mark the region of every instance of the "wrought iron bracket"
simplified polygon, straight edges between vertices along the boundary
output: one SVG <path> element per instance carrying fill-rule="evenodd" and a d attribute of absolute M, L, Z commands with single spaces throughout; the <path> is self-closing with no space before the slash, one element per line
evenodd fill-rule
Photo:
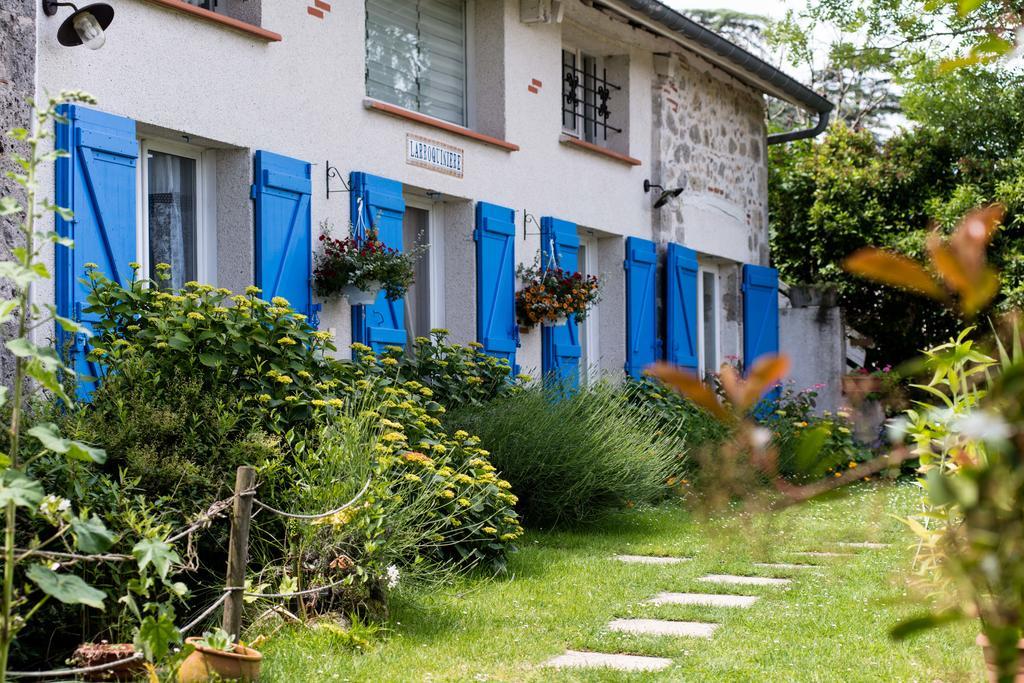
<path fill-rule="evenodd" d="M 525 242 L 527 240 L 529 235 L 538 235 L 542 234 L 540 231 L 541 227 L 539 222 L 536 217 L 529 213 L 524 208 L 523 213 L 523 231 L 524 229 L 523 238 Z M 536 226 L 538 231 L 532 233 L 528 231 L 528 226 L 531 222 Z"/>
<path fill-rule="evenodd" d="M 326 168 L 325 173 L 326 197 L 328 198 L 334 193 L 350 193 L 351 189 L 344 177 L 340 172 L 337 167 L 331 165 L 328 159 L 325 163 Z M 332 187 L 332 179 L 339 180 L 344 189 Z"/>

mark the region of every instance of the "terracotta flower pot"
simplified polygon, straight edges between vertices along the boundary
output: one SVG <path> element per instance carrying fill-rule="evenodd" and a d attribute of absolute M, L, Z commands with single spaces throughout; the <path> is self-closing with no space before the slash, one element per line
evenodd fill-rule
<path fill-rule="evenodd" d="M 259 680 L 262 654 L 255 650 L 236 643 L 233 651 L 229 652 L 208 648 L 199 644 L 199 638 L 192 637 L 186 639 L 186 643 L 193 645 L 195 649 L 182 664 L 179 670 L 179 683 L 207 683 L 215 673 L 220 680 L 231 681 L 254 682 Z"/>
<path fill-rule="evenodd" d="M 986 661 L 987 678 L 990 683 L 997 683 L 997 671 L 995 663 L 995 655 L 989 644 L 987 637 L 983 634 L 979 634 L 976 639 L 976 644 L 983 648 L 985 663 Z M 1018 642 L 1018 672 L 1015 678 L 1015 683 L 1024 683 L 1024 638 Z"/>
<path fill-rule="evenodd" d="M 107 664 L 128 658 L 135 654 L 135 647 L 131 644 L 99 642 L 101 643 L 84 643 L 77 648 L 71 658 L 76 667 L 90 667 Z M 91 681 L 130 681 L 137 680 L 144 672 L 143 660 L 137 659 L 111 668 L 82 675 L 84 680 Z"/>

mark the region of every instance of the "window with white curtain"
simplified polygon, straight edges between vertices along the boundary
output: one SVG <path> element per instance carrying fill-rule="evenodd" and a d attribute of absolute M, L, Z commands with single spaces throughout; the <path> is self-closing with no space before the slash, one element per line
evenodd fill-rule
<path fill-rule="evenodd" d="M 366 0 L 366 86 L 367 96 L 460 125 L 467 125 L 466 99 L 467 85 L 466 33 L 467 17 L 466 0 Z"/>

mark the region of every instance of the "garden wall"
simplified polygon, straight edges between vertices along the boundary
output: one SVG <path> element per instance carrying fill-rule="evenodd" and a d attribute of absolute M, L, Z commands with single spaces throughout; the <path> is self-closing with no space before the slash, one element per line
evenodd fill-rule
<path fill-rule="evenodd" d="M 33 94 L 36 65 L 35 50 L 36 35 L 35 26 L 36 0 L 5 0 L 0 9 L 0 67 L 0 133 L 29 124 L 30 110 L 25 100 Z M 8 218 L 0 218 L 0 260 L 11 259 L 11 250 L 19 240 L 18 232 L 13 221 Z M 17 185 L 3 176 L 1 172 L 11 170 L 10 163 L 4 154 L 14 142 L 5 136 L 0 141 L 0 155 L 4 159 L 0 174 L 0 196 L 22 196 Z M 5 352 L 0 352 L 0 382 L 9 386 L 13 372 L 12 357 Z M 9 281 L 0 280 L 0 299 L 9 298 L 12 293 Z M 0 331 L 0 337 L 9 338 L 8 330 L 4 329 Z M 18 149 L 23 153 L 28 153 L 26 149 Z"/>

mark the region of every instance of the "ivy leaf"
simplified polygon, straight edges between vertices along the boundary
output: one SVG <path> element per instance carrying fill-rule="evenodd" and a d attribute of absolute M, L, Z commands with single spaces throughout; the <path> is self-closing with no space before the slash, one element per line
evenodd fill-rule
<path fill-rule="evenodd" d="M 140 571 L 144 570 L 147 566 L 152 565 L 162 579 L 166 578 L 172 563 L 180 562 L 180 558 L 171 545 L 163 541 L 155 539 L 143 539 L 133 547 L 132 554 L 136 559 Z"/>
<path fill-rule="evenodd" d="M 12 503 L 17 507 L 36 508 L 43 499 L 44 492 L 40 483 L 15 470 L 8 470 L 4 473 L 0 487 L 0 507 L 6 507 L 7 504 Z"/>
<path fill-rule="evenodd" d="M 73 459 L 100 464 L 106 462 L 106 452 L 102 449 L 96 448 L 80 442 L 66 439 L 60 436 L 57 426 L 52 423 L 42 423 L 28 430 L 27 434 L 36 438 L 47 449 L 57 453 L 64 454 Z"/>
<path fill-rule="evenodd" d="M 6 196 L 4 197 L 0 197 L 0 216 L 5 216 L 20 212 L 23 208 L 14 197 Z"/>
<path fill-rule="evenodd" d="M 102 553 L 109 549 L 116 540 L 114 534 L 107 529 L 100 518 L 94 516 L 87 519 L 76 518 L 71 521 L 71 530 L 75 538 L 77 549 L 87 553 Z"/>
<path fill-rule="evenodd" d="M 34 564 L 27 569 L 26 575 L 32 581 L 45 593 L 66 604 L 82 604 L 102 610 L 104 609 L 105 593 L 91 586 L 78 576 L 70 574 L 59 574 L 41 564 Z"/>
<path fill-rule="evenodd" d="M 181 634 L 167 613 L 162 613 L 155 617 L 151 615 L 144 618 L 137 629 L 134 639 L 134 644 L 138 650 L 142 651 L 148 661 L 156 661 L 161 659 L 169 652 L 171 644 L 181 644 Z"/>

